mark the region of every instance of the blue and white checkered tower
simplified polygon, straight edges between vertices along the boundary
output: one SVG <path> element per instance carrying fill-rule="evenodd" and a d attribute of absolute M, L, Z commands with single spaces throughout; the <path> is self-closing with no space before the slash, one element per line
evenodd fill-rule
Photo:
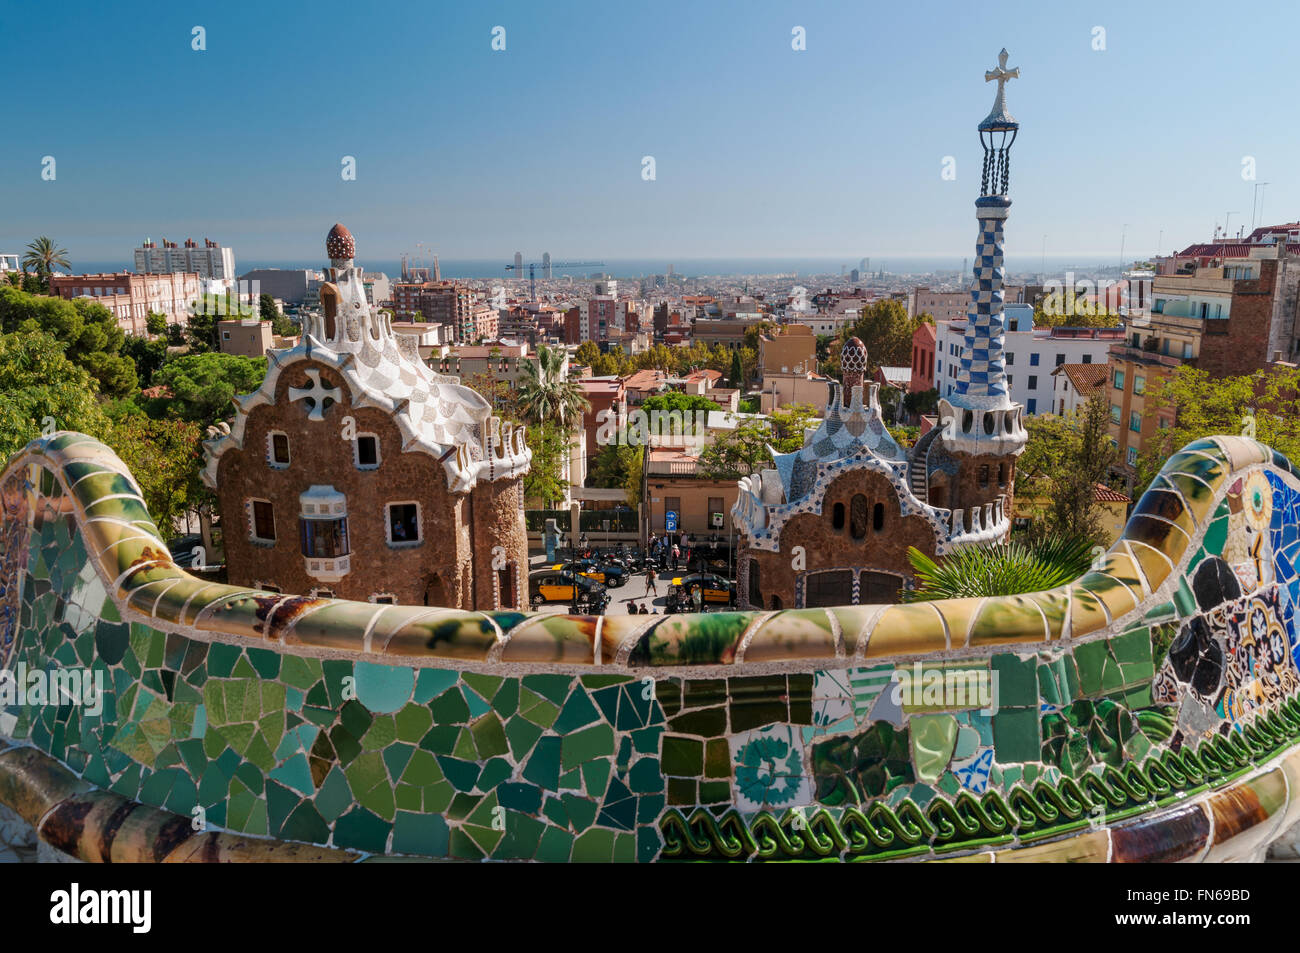
<path fill-rule="evenodd" d="M 955 389 L 951 399 L 940 400 L 940 416 L 948 425 L 944 443 L 957 452 L 977 454 L 1022 452 L 1027 436 L 1021 419 L 1024 408 L 1010 400 L 1004 364 L 1005 317 L 1004 310 L 1003 228 L 1011 203 L 1007 195 L 1009 180 L 1009 153 L 1020 125 L 1006 110 L 1005 83 L 1019 76 L 1019 69 L 1006 69 L 1008 54 L 1004 48 L 998 56 L 999 68 L 985 72 L 985 81 L 997 81 L 998 89 L 992 111 L 978 126 L 984 153 L 980 198 L 975 202 L 980 229 L 974 268 L 975 281 Z"/>

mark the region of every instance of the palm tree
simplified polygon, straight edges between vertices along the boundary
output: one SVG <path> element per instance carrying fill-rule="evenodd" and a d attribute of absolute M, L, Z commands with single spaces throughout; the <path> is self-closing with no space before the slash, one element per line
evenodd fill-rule
<path fill-rule="evenodd" d="M 26 251 L 21 260 L 21 265 L 24 273 L 30 268 L 43 278 L 48 279 L 55 266 L 71 269 L 67 250 L 56 247 L 52 239 L 46 236 L 41 236 L 26 246 Z"/>
<path fill-rule="evenodd" d="M 906 594 L 905 601 L 914 602 L 953 598 L 1009 595 L 1043 591 L 1071 582 L 1089 570 L 1093 559 L 1094 548 L 1091 540 L 1081 537 L 1057 536 L 1029 545 L 1019 541 L 971 546 L 955 550 L 938 563 L 914 547 L 909 548 L 908 555 L 919 586 Z"/>
<path fill-rule="evenodd" d="M 580 423 L 583 413 L 591 408 L 578 383 L 566 377 L 564 371 L 565 357 L 563 352 L 540 346 L 536 360 L 524 362 L 522 378 L 519 387 L 519 407 L 527 423 L 542 425 L 549 423 L 559 424 L 566 432 L 571 431 Z"/>

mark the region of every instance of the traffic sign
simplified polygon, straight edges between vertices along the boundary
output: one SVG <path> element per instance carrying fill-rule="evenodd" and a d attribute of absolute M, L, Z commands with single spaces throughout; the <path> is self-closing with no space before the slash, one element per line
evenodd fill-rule
<path fill-rule="evenodd" d="M 678 516 L 677 512 L 669 510 L 665 514 L 665 532 L 676 532 L 677 528 Z"/>

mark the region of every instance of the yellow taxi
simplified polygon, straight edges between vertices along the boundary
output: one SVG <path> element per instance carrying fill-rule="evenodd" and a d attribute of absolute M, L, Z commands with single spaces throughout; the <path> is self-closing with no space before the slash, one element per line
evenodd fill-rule
<path fill-rule="evenodd" d="M 596 581 L 569 572 L 558 566 L 551 569 L 543 569 L 529 574 L 529 585 L 532 605 L 537 606 L 549 601 L 573 602 L 575 598 L 579 601 L 604 602 L 607 598 L 604 587 Z"/>
<path fill-rule="evenodd" d="M 684 598 L 690 599 L 695 588 L 701 588 L 704 602 L 729 604 L 734 602 L 735 594 L 734 583 L 720 576 L 710 573 L 695 573 L 673 578 L 667 593 L 670 599 L 680 594 Z"/>

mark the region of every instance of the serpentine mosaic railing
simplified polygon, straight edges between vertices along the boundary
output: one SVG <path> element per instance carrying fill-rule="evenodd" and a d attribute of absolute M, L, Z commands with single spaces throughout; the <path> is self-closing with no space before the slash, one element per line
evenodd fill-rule
<path fill-rule="evenodd" d="M 1081 579 L 1057 590 L 1021 596 L 900 605 L 692 615 L 583 617 L 459 611 L 288 596 L 205 582 L 174 566 L 126 468 L 109 449 L 86 435 L 62 433 L 31 443 L 0 476 L 0 666 L 32 688 L 79 673 L 103 691 L 49 705 L 0 684 L 0 804 L 24 818 L 47 844 L 86 860 L 360 860 L 384 856 L 601 861 L 702 860 L 1217 860 L 1253 857 L 1300 819 L 1300 643 L 1296 639 L 1300 482 L 1290 462 L 1257 442 L 1229 436 L 1197 441 L 1172 457 L 1137 505 L 1121 540 Z"/>

